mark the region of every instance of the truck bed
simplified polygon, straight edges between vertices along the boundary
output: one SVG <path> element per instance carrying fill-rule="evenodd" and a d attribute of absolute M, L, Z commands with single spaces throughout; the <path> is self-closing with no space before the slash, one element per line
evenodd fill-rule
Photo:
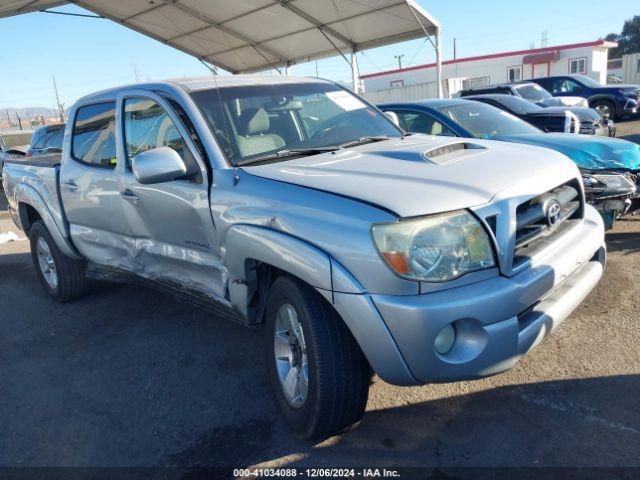
<path fill-rule="evenodd" d="M 9 204 L 9 211 L 13 217 L 17 218 L 17 207 L 21 196 L 27 196 L 34 199 L 50 212 L 53 219 L 60 231 L 64 236 L 68 235 L 68 229 L 63 212 L 59 188 L 60 155 L 45 155 L 33 157 L 26 157 L 22 159 L 11 159 L 5 162 L 3 173 L 3 184 Z"/>
<path fill-rule="evenodd" d="M 39 167 L 52 168 L 60 166 L 61 162 L 61 154 L 50 154 L 46 155 L 37 156 L 29 157 L 15 157 L 5 160 L 4 164 L 14 164 Z"/>

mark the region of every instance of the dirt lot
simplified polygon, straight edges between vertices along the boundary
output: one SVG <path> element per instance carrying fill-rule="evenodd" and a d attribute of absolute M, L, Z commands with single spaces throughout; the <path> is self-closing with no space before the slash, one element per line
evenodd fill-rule
<path fill-rule="evenodd" d="M 26 240 L 0 245 L 0 466 L 163 466 L 336 465 L 515 466 L 640 466 L 640 311 L 640 216 L 619 222 L 606 238 L 610 253 L 606 274 L 599 286 L 561 328 L 507 374 L 479 381 L 410 388 L 393 387 L 374 379 L 366 416 L 357 430 L 318 444 L 300 442 L 288 433 L 278 416 L 267 384 L 261 351 L 260 332 L 212 318 L 210 314 L 165 297 L 156 291 L 125 285 L 98 284 L 89 298 L 61 306 L 46 297 L 36 279 Z M 8 220 L 0 218 L 0 232 L 8 229 Z"/>

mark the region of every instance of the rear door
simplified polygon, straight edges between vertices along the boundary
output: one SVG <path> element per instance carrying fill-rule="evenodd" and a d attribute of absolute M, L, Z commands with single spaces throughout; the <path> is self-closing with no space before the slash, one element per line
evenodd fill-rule
<path fill-rule="evenodd" d="M 191 129 L 184 111 L 179 118 L 174 109 L 179 105 L 171 105 L 164 98 L 149 92 L 142 91 L 128 94 L 121 98 L 122 126 L 122 146 L 125 162 L 123 170 L 123 189 L 124 208 L 132 230 L 136 262 L 141 274 L 147 277 L 169 281 L 220 297 L 225 295 L 220 257 L 216 254 L 216 236 L 209 199 L 208 174 L 203 152 L 194 141 L 195 130 Z M 135 179 L 132 169 L 132 162 L 137 154 L 157 147 L 170 147 L 177 151 L 187 166 L 187 176 L 173 181 L 155 184 L 141 184 Z"/>
<path fill-rule="evenodd" d="M 65 160 L 62 165 L 60 176 L 61 195 L 67 219 L 70 225 L 72 239 L 78 250 L 88 259 L 97 263 L 118 267 L 131 268 L 130 244 L 131 232 L 127 218 L 124 213 L 121 196 L 122 186 L 119 171 L 116 136 L 116 102 L 113 100 L 85 105 L 78 108 L 73 119 L 71 137 L 65 145 L 67 151 Z"/>

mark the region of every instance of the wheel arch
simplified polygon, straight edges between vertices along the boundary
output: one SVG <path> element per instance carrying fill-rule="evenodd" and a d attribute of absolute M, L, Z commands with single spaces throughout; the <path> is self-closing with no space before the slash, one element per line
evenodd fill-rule
<path fill-rule="evenodd" d="M 17 216 L 23 231 L 28 235 L 31 227 L 35 221 L 42 220 L 59 249 L 66 255 L 72 258 L 78 259 L 82 258 L 70 242 L 64 235 L 60 229 L 46 203 L 40 194 L 31 186 L 25 184 L 21 184 L 16 187 L 14 194 L 14 199 L 17 206 Z"/>
<path fill-rule="evenodd" d="M 394 384 L 413 385 L 417 382 L 410 373 L 393 337 L 369 296 L 353 275 L 343 266 L 325 252 L 305 241 L 287 234 L 262 227 L 241 225 L 232 227 L 227 231 L 224 250 L 229 276 L 228 284 L 230 301 L 236 311 L 240 312 L 249 323 L 262 323 L 264 316 L 270 285 L 280 275 L 285 274 L 297 278 L 314 288 L 332 307 L 354 337 L 372 368 L 384 379 Z"/>
<path fill-rule="evenodd" d="M 618 116 L 619 112 L 619 107 L 618 103 L 613 95 L 607 94 L 597 94 L 589 97 L 588 99 L 589 107 L 592 108 L 595 103 L 599 101 L 605 101 L 609 103 L 613 106 L 614 111 L 614 115 Z"/>

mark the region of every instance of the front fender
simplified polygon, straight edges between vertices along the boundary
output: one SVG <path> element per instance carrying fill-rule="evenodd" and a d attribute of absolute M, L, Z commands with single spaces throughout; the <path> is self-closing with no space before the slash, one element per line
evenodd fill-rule
<path fill-rule="evenodd" d="M 82 258 L 73 246 L 67 237 L 64 236 L 42 196 L 32 186 L 22 183 L 17 185 L 14 191 L 14 201 L 17 206 L 16 210 L 20 226 L 27 235 L 31 225 L 28 216 L 26 205 L 34 208 L 43 221 L 48 230 L 59 249 L 66 255 L 72 258 L 78 259 Z"/>
<path fill-rule="evenodd" d="M 223 261 L 229 270 L 229 288 L 230 300 L 235 309 L 246 317 L 247 313 L 249 289 L 247 285 L 248 275 L 247 269 L 248 261 L 255 261 L 267 264 L 286 272 L 302 280 L 313 287 L 330 292 L 332 288 L 331 269 L 331 261 L 328 255 L 310 244 L 292 236 L 263 227 L 246 225 L 236 225 L 227 230 L 223 250 Z"/>
<path fill-rule="evenodd" d="M 287 234 L 264 227 L 247 225 L 234 225 L 227 231 L 223 248 L 223 258 L 229 272 L 229 293 L 231 305 L 247 318 L 250 290 L 249 281 L 252 274 L 248 268 L 249 261 L 263 262 L 299 278 L 319 291 L 334 307 L 351 332 L 371 366 L 382 378 L 392 383 L 404 385 L 411 385 L 417 383 L 409 371 L 393 337 L 365 290 L 346 268 L 326 253 L 307 242 Z"/>

